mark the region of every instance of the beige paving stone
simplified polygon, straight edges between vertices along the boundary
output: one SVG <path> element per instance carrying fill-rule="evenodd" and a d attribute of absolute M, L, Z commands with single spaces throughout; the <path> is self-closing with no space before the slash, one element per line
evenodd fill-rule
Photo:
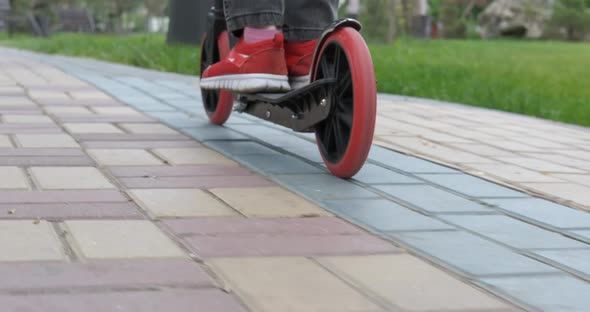
<path fill-rule="evenodd" d="M 102 99 L 109 100 L 113 99 L 107 94 L 98 90 L 90 90 L 86 91 L 70 91 L 69 93 L 72 98 L 77 99 Z"/>
<path fill-rule="evenodd" d="M 145 210 L 150 212 L 158 217 L 204 217 L 235 216 L 239 214 L 207 192 L 197 189 L 135 189 L 126 192 Z"/>
<path fill-rule="evenodd" d="M 119 126 L 131 133 L 144 134 L 175 134 L 179 133 L 170 128 L 165 126 L 161 124 L 153 123 L 138 123 L 136 124 L 120 124 Z"/>
<path fill-rule="evenodd" d="M 157 158 L 145 150 L 135 149 L 90 149 L 86 152 L 101 165 L 106 166 L 132 166 L 155 165 L 162 165 L 163 163 Z"/>
<path fill-rule="evenodd" d="M 584 185 L 590 187 L 590 173 L 585 173 L 587 174 L 552 174 L 554 177 L 565 180 Z"/>
<path fill-rule="evenodd" d="M 166 160 L 171 164 L 180 165 L 205 164 L 234 165 L 238 165 L 235 162 L 214 151 L 204 148 L 161 148 L 153 150 L 157 155 Z"/>
<path fill-rule="evenodd" d="M 92 109 L 97 113 L 103 115 L 142 115 L 142 114 L 131 108 L 122 106 L 123 107 L 93 107 Z"/>
<path fill-rule="evenodd" d="M 508 182 L 563 182 L 563 180 L 550 175 L 527 169 L 514 165 L 499 163 L 494 164 L 469 164 L 465 165 L 475 170 L 476 175 L 482 175 L 482 173 L 487 176 L 494 176 L 499 178 Z"/>
<path fill-rule="evenodd" d="M 513 156 L 518 154 L 497 148 L 488 145 L 482 144 L 476 144 L 454 143 L 450 143 L 451 146 L 462 150 L 468 152 L 478 155 L 486 157 L 495 156 Z"/>
<path fill-rule="evenodd" d="M 0 189 L 28 189 L 29 185 L 28 180 L 24 171 L 17 167 L 0 167 Z"/>
<path fill-rule="evenodd" d="M 23 220 L 0 220 L 0 261 L 57 261 L 65 259 L 59 240 L 51 224 L 45 221 Z"/>
<path fill-rule="evenodd" d="M 531 146 L 518 142 L 507 140 L 488 140 L 484 142 L 485 144 L 500 148 L 505 150 L 517 152 L 541 152 L 544 150 L 541 148 Z"/>
<path fill-rule="evenodd" d="M 156 226 L 149 221 L 139 220 L 76 220 L 65 222 L 69 233 L 72 235 L 75 246 L 86 258 L 93 259 L 126 258 L 159 258 L 182 257 L 186 256 L 180 248 Z"/>
<path fill-rule="evenodd" d="M 578 184 L 570 183 L 527 183 L 523 185 L 536 191 L 545 194 L 560 198 L 566 201 L 571 201 L 578 204 L 586 206 L 590 209 L 590 187 Z"/>
<path fill-rule="evenodd" d="M 233 208 L 250 217 L 293 217 L 316 216 L 326 216 L 331 214 L 302 198 L 290 192 L 279 187 L 266 187 L 262 188 L 221 188 L 209 190 L 214 194 L 230 205 Z"/>
<path fill-rule="evenodd" d="M 124 133 L 123 131 L 111 124 L 105 123 L 66 123 L 62 125 L 71 133 L 79 134 L 86 133 L 112 134 L 119 133 Z"/>
<path fill-rule="evenodd" d="M 528 157 L 497 157 L 497 159 L 505 162 L 510 163 L 526 168 L 541 172 L 549 172 L 572 173 L 581 173 L 582 171 L 578 169 L 570 167 L 557 164 L 547 161 L 532 158 Z"/>
<path fill-rule="evenodd" d="M 34 167 L 30 169 L 34 181 L 38 184 L 41 189 L 49 190 L 64 189 L 111 189 L 116 187 L 97 169 L 92 167 Z"/>
<path fill-rule="evenodd" d="M 534 153 L 526 153 L 525 156 L 533 158 L 540 159 L 554 163 L 568 166 L 578 168 L 590 172 L 590 158 L 586 160 L 583 160 L 564 155 L 558 154 Z"/>
<path fill-rule="evenodd" d="M 501 309 L 510 308 L 505 303 L 486 294 L 413 256 L 405 254 L 388 255 L 322 258 L 318 260 L 340 276 L 344 277 L 363 289 L 367 289 L 388 301 L 391 304 L 408 311 L 468 311 Z"/>
<path fill-rule="evenodd" d="M 560 150 L 554 152 L 561 154 L 578 159 L 586 161 L 590 160 L 590 151 L 580 150 Z"/>
<path fill-rule="evenodd" d="M 29 94 L 31 98 L 38 99 L 61 99 L 66 100 L 71 98 L 66 94 L 66 93 L 58 91 L 48 90 L 45 90 L 41 91 L 29 91 Z"/>
<path fill-rule="evenodd" d="M 11 141 L 7 135 L 0 135 L 0 148 L 9 148 L 13 147 L 13 145 Z"/>
<path fill-rule="evenodd" d="M 2 96 L 4 97 L 0 97 L 0 108 L 3 107 L 26 107 L 35 106 L 35 103 L 28 98 L 24 96 Z"/>
<path fill-rule="evenodd" d="M 94 115 L 94 113 L 84 107 L 77 107 L 57 106 L 46 106 L 45 109 L 49 114 L 64 115 Z"/>
<path fill-rule="evenodd" d="M 49 117 L 42 115 L 4 115 L 2 119 L 6 123 L 43 123 L 41 124 L 53 123 L 53 122 Z"/>
<path fill-rule="evenodd" d="M 66 134 L 16 134 L 15 137 L 17 144 L 22 147 L 31 148 L 78 148 L 79 144 L 70 136 Z"/>
<path fill-rule="evenodd" d="M 303 258 L 287 258 L 274 257 L 270 258 L 250 258 L 216 259 L 207 262 L 230 286 L 253 311 L 268 312 L 315 312 L 382 311 L 381 309 L 335 276 L 331 274 L 309 259 Z"/>
<path fill-rule="evenodd" d="M 517 137 L 512 139 L 515 141 L 520 142 L 529 145 L 542 148 L 545 149 L 564 149 L 571 148 L 570 146 L 558 143 L 545 139 L 540 138 L 536 138 L 529 136 L 525 136 L 527 137 Z"/>
<path fill-rule="evenodd" d="M 418 138 L 396 137 L 388 137 L 387 139 L 391 144 L 399 146 L 427 156 L 453 163 L 493 163 L 493 160 L 479 156 L 470 153 L 464 152 L 422 139 Z"/>

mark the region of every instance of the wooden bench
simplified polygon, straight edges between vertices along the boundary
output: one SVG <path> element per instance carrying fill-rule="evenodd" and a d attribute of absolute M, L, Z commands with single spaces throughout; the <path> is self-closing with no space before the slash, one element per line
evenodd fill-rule
<path fill-rule="evenodd" d="M 91 14 L 85 9 L 62 9 L 58 11 L 58 16 L 60 24 L 59 31 L 70 32 L 95 32 L 96 30 L 95 22 Z"/>

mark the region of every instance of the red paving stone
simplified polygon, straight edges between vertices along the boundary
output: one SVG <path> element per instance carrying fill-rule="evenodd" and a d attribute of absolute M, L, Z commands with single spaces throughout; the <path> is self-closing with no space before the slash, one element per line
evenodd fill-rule
<path fill-rule="evenodd" d="M 251 235 L 239 234 L 228 236 L 192 236 L 185 239 L 191 249 L 202 258 L 221 257 L 270 256 L 323 256 L 346 255 L 367 255 L 399 252 L 400 250 L 388 242 L 367 234 L 355 235 L 310 235 L 304 236 L 282 235 Z"/>
<path fill-rule="evenodd" d="M 105 219 L 112 218 L 127 219 L 132 218 L 134 219 L 143 217 L 136 205 L 130 201 L 126 203 L 76 203 L 54 204 L 0 204 L 0 219 L 29 219 L 36 218 L 48 220 L 81 219 L 94 219 L 98 218 Z"/>
<path fill-rule="evenodd" d="M 313 256 L 336 255 L 357 255 L 391 253 L 401 251 L 390 243 L 368 234 L 352 225 L 333 217 L 307 218 L 291 219 L 287 218 L 271 219 L 251 219 L 231 217 L 227 218 L 205 218 L 178 220 L 168 220 L 164 222 L 173 232 L 182 237 L 191 249 L 199 256 L 204 258 L 217 257 L 268 256 Z"/>
<path fill-rule="evenodd" d="M 4 131 L 6 130 L 10 130 L 27 129 L 38 129 L 36 128 L 44 129 L 48 129 L 59 128 L 57 125 L 49 123 L 8 123 L 4 124 L 0 123 L 0 130 Z"/>
<path fill-rule="evenodd" d="M 217 289 L 199 289 L 195 290 L 169 290 L 133 291 L 113 293 L 87 293 L 65 294 L 50 294 L 7 296 L 0 296 L 0 305 L 4 311 L 43 312 L 107 312 L 118 311 L 141 312 L 188 311 L 219 312 L 246 312 L 233 297 Z"/>
<path fill-rule="evenodd" d="M 58 127 L 48 126 L 49 127 L 40 128 L 42 127 L 36 128 L 11 128 L 7 127 L 3 129 L 1 127 L 0 129 L 0 134 L 59 134 L 64 133 L 64 131 Z"/>
<path fill-rule="evenodd" d="M 198 236 L 202 235 L 206 236 L 251 234 L 280 235 L 355 235 L 364 234 L 364 231 L 340 219 L 333 217 L 297 218 L 255 219 L 249 219 L 238 217 L 213 217 L 211 218 L 178 219 L 162 221 L 174 232 L 179 235 L 186 236 L 194 235 Z"/>
<path fill-rule="evenodd" d="M 201 267 L 193 261 L 180 259 L 136 259 L 134 260 L 107 260 L 88 263 L 0 263 L 0 290 L 7 290 L 66 288 L 103 287 L 123 287 L 170 286 L 213 287 L 214 283 Z"/>
<path fill-rule="evenodd" d="M 75 148 L 0 148 L 0 156 L 86 156 L 83 150 Z"/>
<path fill-rule="evenodd" d="M 103 190 L 68 190 L 66 191 L 0 191 L 0 203 L 9 204 L 59 203 L 94 203 L 117 202 L 129 202 L 130 200 L 119 191 Z"/>
<path fill-rule="evenodd" d="M 190 177 L 168 177 L 154 178 L 150 177 L 132 178 L 120 178 L 119 180 L 126 188 L 203 188 L 207 189 L 211 188 L 234 187 L 258 187 L 277 186 L 274 183 L 261 177 L 254 175 L 249 176 L 212 176 Z"/>
<path fill-rule="evenodd" d="M 99 149 L 139 149 L 162 148 L 183 148 L 202 147 L 202 145 L 194 141 L 190 141 L 186 140 L 186 141 L 120 141 L 91 141 L 83 142 L 83 146 L 90 149 L 94 148 Z"/>
<path fill-rule="evenodd" d="M 36 100 L 37 103 L 44 106 L 122 106 L 124 105 L 114 100 L 100 99 L 70 99 L 66 100 L 60 99 L 45 99 L 41 98 Z"/>
<path fill-rule="evenodd" d="M 2 156 L 0 159 L 0 166 L 94 166 L 96 163 L 90 157 L 86 156 L 76 157 L 58 156 L 54 157 L 40 156 L 36 157 L 34 156 Z"/>
<path fill-rule="evenodd" d="M 3 107 L 1 108 L 0 109 L 0 114 L 17 115 L 44 115 L 44 112 L 39 109 L 34 107 L 28 108 L 17 108 L 7 109 Z"/>
<path fill-rule="evenodd" d="M 181 141 L 190 140 L 190 138 L 186 136 L 179 134 L 76 134 L 75 137 L 82 141 Z"/>
<path fill-rule="evenodd" d="M 108 169 L 113 176 L 122 178 L 127 177 L 184 177 L 207 176 L 229 176 L 252 175 L 254 174 L 245 168 L 233 166 L 211 165 L 190 165 L 188 166 L 151 166 L 109 167 Z"/>
<path fill-rule="evenodd" d="M 72 114 L 60 114 L 52 113 L 60 122 L 65 123 L 135 123 L 154 122 L 154 120 L 148 117 L 138 116 L 115 116 L 83 115 L 83 116 Z"/>

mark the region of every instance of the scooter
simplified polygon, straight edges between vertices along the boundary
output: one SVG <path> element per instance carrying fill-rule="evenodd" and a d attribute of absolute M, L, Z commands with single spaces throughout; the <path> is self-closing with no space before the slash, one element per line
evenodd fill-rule
<path fill-rule="evenodd" d="M 302 88 L 282 93 L 235 94 L 222 90 L 201 90 L 204 107 L 211 123 L 221 125 L 225 123 L 234 109 L 234 101 L 237 100 L 235 108 L 240 111 L 291 129 L 297 132 L 315 132 L 316 140 L 322 158 L 329 171 L 334 175 L 341 178 L 350 178 L 360 170 L 366 161 L 373 139 L 376 116 L 376 82 L 372 60 L 368 47 L 359 32 L 361 28 L 360 23 L 352 19 L 342 19 L 335 22 L 325 29 L 316 46 L 311 70 L 310 83 Z M 216 0 L 208 15 L 207 30 L 203 37 L 201 49 L 201 74 L 208 67 L 228 55 L 236 39 L 228 32 L 223 11 L 223 0 Z"/>

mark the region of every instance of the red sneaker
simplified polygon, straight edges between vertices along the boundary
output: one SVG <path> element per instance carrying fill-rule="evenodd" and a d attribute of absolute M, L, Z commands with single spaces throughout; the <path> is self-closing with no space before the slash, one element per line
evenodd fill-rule
<path fill-rule="evenodd" d="M 251 93 L 262 92 L 277 92 L 288 91 L 291 89 L 289 84 L 287 67 L 285 59 L 284 38 L 282 34 L 277 34 L 273 39 L 252 43 L 251 44 L 244 42 L 243 37 L 231 51 L 227 58 L 219 62 L 208 67 L 202 75 L 200 85 L 204 89 L 222 89 L 237 92 Z"/>
<path fill-rule="evenodd" d="M 297 89 L 309 84 L 310 76 L 310 72 L 317 40 L 309 40 L 311 41 L 288 43 L 290 42 L 285 43 L 285 50 L 290 84 L 292 89 Z"/>

